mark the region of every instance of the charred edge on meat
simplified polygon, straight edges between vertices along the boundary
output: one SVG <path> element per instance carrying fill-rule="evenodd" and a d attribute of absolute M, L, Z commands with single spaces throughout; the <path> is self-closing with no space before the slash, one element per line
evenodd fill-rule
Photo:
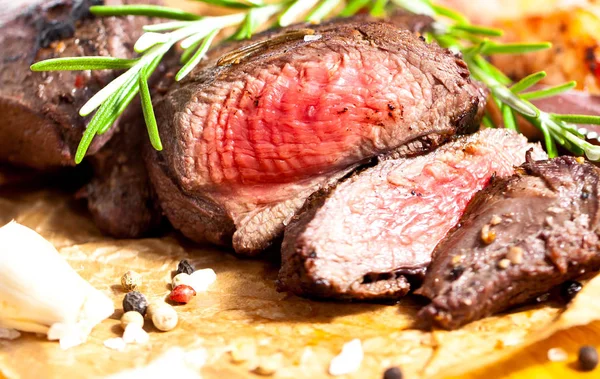
<path fill-rule="evenodd" d="M 420 312 L 420 316 L 430 323 L 449 329 L 454 329 L 470 322 L 530 301 L 566 281 L 575 279 L 586 273 L 599 271 L 600 267 L 600 241 L 598 233 L 599 214 L 598 195 L 600 184 L 600 169 L 580 158 L 562 157 L 547 161 L 535 161 L 528 155 L 528 161 L 518 169 L 515 175 L 507 179 L 497 179 L 472 200 L 461 220 L 462 227 L 453 230 L 438 246 L 422 287 L 416 292 L 431 299 L 431 303 Z M 488 243 L 482 240 L 481 229 L 486 226 L 495 230 L 496 239 Z M 496 214 L 501 215 L 502 221 L 493 225 L 489 222 Z M 454 262 L 460 262 L 460 272 L 453 272 Z"/>
<path fill-rule="evenodd" d="M 40 48 L 45 48 L 50 46 L 53 42 L 73 37 L 75 33 L 76 26 L 78 22 L 92 17 L 93 16 L 89 10 L 91 6 L 100 5 L 104 5 L 104 0 L 75 0 L 68 16 L 64 19 L 58 20 L 43 18 L 39 18 L 34 22 L 38 31 L 37 39 L 34 50 L 32 54 L 34 56 Z M 47 12 L 42 13 L 47 15 L 52 13 L 54 7 L 62 7 L 65 5 L 61 3 L 55 5 L 51 5 Z M 38 15 L 30 13 L 30 16 L 36 17 Z"/>

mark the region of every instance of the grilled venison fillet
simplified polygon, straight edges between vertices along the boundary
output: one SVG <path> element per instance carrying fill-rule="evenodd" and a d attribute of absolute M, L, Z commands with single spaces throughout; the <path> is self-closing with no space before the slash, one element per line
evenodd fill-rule
<path fill-rule="evenodd" d="M 88 207 L 95 223 L 105 233 L 118 238 L 134 238 L 146 236 L 156 231 L 162 224 L 163 217 L 155 192 L 150 183 L 142 157 L 139 153 L 147 139 L 144 121 L 139 104 L 133 103 L 120 119 L 115 133 L 109 142 L 89 159 L 93 168 L 94 176 L 82 193 L 87 197 Z M 173 76 L 179 66 L 176 53 L 167 56 L 153 76 L 150 89 L 154 100 L 163 95 L 166 89 L 174 85 Z M 415 31 L 422 31 L 433 21 L 428 17 L 399 12 L 395 12 L 389 17 L 393 22 L 402 24 Z M 210 51 L 200 65 L 214 64 L 224 54 L 247 44 L 245 41 L 231 41 L 220 45 Z M 281 32 L 276 29 L 266 33 L 261 34 L 260 38 L 266 39 Z M 366 14 L 352 19 L 375 20 Z"/>
<path fill-rule="evenodd" d="M 111 56 L 127 58 L 132 56 L 132 46 L 141 32 L 141 26 L 150 22 L 145 17 L 94 18 L 89 12 L 89 6 L 103 3 L 95 0 L 60 0 L 54 1 L 20 0 L 3 3 L 3 10 L 0 16 L 0 113 L 4 119 L 0 126 L 0 162 L 8 163 L 40 169 L 74 165 L 74 155 L 88 119 L 78 116 L 79 109 L 86 101 L 114 78 L 115 74 L 111 70 L 88 71 L 31 72 L 29 67 L 32 63 L 50 58 L 88 56 Z M 94 154 L 111 136 L 112 130 L 101 136 L 97 136 L 87 154 Z M 130 1 L 106 0 L 106 5 L 112 5 L 136 2 Z"/>
<path fill-rule="evenodd" d="M 471 198 L 495 176 L 501 177 L 513 175 L 514 166 L 522 164 L 529 148 L 538 159 L 547 157 L 539 146 L 528 143 L 525 137 L 505 129 L 487 129 L 472 135 L 459 138 L 425 155 L 409 158 L 383 159 L 375 166 L 358 173 L 327 193 L 320 194 L 309 200 L 303 210 L 286 229 L 282 247 L 282 266 L 278 280 L 279 288 L 304 296 L 350 299 L 391 299 L 403 296 L 411 289 L 411 282 L 420 282 L 431 259 L 431 255 L 437 244 L 458 221 Z"/>
<path fill-rule="evenodd" d="M 117 238 L 137 238 L 149 235 L 157 230 L 163 218 L 161 210 L 148 176 L 141 152 L 144 144 L 148 138 L 144 119 L 139 103 L 134 102 L 121 117 L 117 130 L 109 142 L 95 154 L 89 158 L 93 171 L 93 176 L 82 192 L 87 199 L 88 208 L 94 222 L 102 232 Z"/>
<path fill-rule="evenodd" d="M 257 36 L 216 59 L 210 59 L 190 75 L 189 79 L 169 92 L 156 108 L 164 152 L 148 151 L 147 167 L 165 213 L 173 225 L 192 240 L 232 246 L 239 253 L 252 255 L 262 251 L 281 235 L 284 227 L 311 194 L 336 182 L 360 165 L 381 154 L 398 149 L 400 154 L 415 154 L 436 146 L 458 133 L 476 130 L 485 99 L 484 91 L 471 80 L 465 63 L 448 51 L 426 43 L 410 31 L 382 21 L 358 19 L 333 21 L 319 26 L 297 26 Z"/>
<path fill-rule="evenodd" d="M 147 130 L 139 99 L 135 99 L 120 117 L 119 123 L 111 140 L 96 153 L 88 159 L 93 169 L 93 177 L 81 191 L 82 196 L 87 198 L 88 208 L 96 225 L 106 234 L 119 238 L 137 238 L 153 235 L 160 231 L 160 227 L 166 225 L 156 194 L 150 182 L 143 157 L 144 145 L 149 144 Z M 174 82 L 174 75 L 179 66 L 177 54 L 167 54 L 155 71 L 149 81 L 149 87 L 153 100 L 159 99 Z"/>
<path fill-rule="evenodd" d="M 432 300 L 420 313 L 421 318 L 433 324 L 450 329 L 457 328 L 465 324 L 523 303 L 549 290 L 560 283 L 600 269 L 600 257 L 598 231 L 599 219 L 598 194 L 600 182 L 600 169 L 589 163 L 570 157 L 561 157 L 550 160 L 535 161 L 530 157 L 511 178 L 497 179 L 470 202 L 459 224 L 437 247 L 423 285 L 417 292 Z"/>

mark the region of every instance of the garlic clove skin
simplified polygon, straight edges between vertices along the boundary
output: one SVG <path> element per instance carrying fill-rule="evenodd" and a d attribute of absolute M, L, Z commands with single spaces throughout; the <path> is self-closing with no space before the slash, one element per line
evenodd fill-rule
<path fill-rule="evenodd" d="M 72 336 L 75 329 L 83 333 L 88 333 L 96 325 L 114 313 L 113 301 L 77 274 L 52 245 L 36 232 L 14 221 L 0 228 L 0 327 L 13 328 L 22 331 L 49 334 L 49 339 L 61 339 L 62 334 Z M 58 325 L 50 332 L 54 323 Z"/>

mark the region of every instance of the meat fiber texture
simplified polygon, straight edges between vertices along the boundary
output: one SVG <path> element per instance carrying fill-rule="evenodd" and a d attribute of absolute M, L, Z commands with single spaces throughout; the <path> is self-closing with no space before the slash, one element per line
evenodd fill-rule
<path fill-rule="evenodd" d="M 600 187 L 600 169 L 590 163 L 570 157 L 562 157 L 551 160 L 537 162 L 530 158 L 512 177 L 497 180 L 473 199 L 460 222 L 460 227 L 451 232 L 437 248 L 423 286 L 418 292 L 432 300 L 420 313 L 422 318 L 432 324 L 451 329 L 520 304 L 548 291 L 563 282 L 600 269 L 600 257 L 598 229 L 599 216 L 598 195 Z M 487 238 L 491 232 L 495 238 Z"/>
<path fill-rule="evenodd" d="M 527 150 L 532 149 L 537 158 L 546 158 L 545 154 L 538 145 L 528 143 L 525 137 L 506 129 L 486 129 L 474 135 L 462 137 L 426 155 L 410 158 L 382 160 L 378 165 L 363 171 L 340 184 L 331 192 L 317 196 L 310 200 L 301 214 L 293 220 L 286 230 L 282 248 L 282 268 L 278 278 L 279 289 L 305 296 L 350 299 L 394 299 L 406 295 L 411 288 L 410 280 L 419 282 L 431 260 L 431 255 L 437 244 L 458 221 L 473 196 L 488 184 L 491 177 L 513 175 L 513 167 L 524 163 Z"/>
<path fill-rule="evenodd" d="M 231 51 L 201 66 L 186 82 L 172 90 L 156 107 L 164 152 L 149 151 L 147 165 L 162 206 L 171 223 L 185 235 L 196 241 L 232 246 L 237 253 L 253 255 L 265 249 L 281 236 L 283 229 L 310 195 L 337 182 L 357 167 L 386 152 L 399 149 L 399 155 L 416 154 L 441 144 L 457 133 L 473 132 L 477 127 L 485 101 L 485 94 L 478 84 L 471 81 L 466 64 L 458 57 L 434 44 L 428 44 L 411 32 L 385 22 L 372 22 L 359 19 L 330 22 L 320 26 L 298 26 L 260 35 Z"/>
<path fill-rule="evenodd" d="M 40 169 L 74 165 L 74 155 L 88 119 L 79 116 L 78 111 L 89 98 L 114 78 L 114 73 L 108 70 L 71 72 L 31 72 L 29 68 L 32 63 L 50 58 L 88 56 L 113 56 L 127 58 L 132 56 L 132 46 L 141 31 L 141 26 L 149 20 L 143 17 L 93 18 L 89 12 L 89 6 L 102 2 L 93 0 L 57 1 L 28 0 L 11 2 L 0 17 L 0 112 L 3 118 L 0 128 L 0 161 Z M 112 131 L 97 137 L 87 153 L 94 154 L 112 136 Z M 130 1 L 107 0 L 107 5 L 136 2 Z"/>

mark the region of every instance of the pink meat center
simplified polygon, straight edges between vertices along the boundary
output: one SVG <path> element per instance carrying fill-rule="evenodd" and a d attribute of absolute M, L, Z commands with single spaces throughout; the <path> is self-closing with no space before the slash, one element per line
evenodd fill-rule
<path fill-rule="evenodd" d="M 431 94 L 420 90 L 425 87 L 419 81 L 426 80 L 416 72 L 406 67 L 406 62 L 388 52 L 378 51 L 365 60 L 356 49 L 339 53 L 331 52 L 316 61 L 310 52 L 281 67 L 269 67 L 234 83 L 216 94 L 220 101 L 198 102 L 192 109 L 192 126 L 196 123 L 204 127 L 196 128 L 191 155 L 197 170 L 208 183 L 240 183 L 248 185 L 260 183 L 290 183 L 339 169 L 384 149 L 391 133 L 399 119 L 417 112 L 414 105 L 431 102 Z"/>
<path fill-rule="evenodd" d="M 304 234 L 319 242 L 324 250 L 330 251 L 336 261 L 343 262 L 346 256 L 353 256 L 358 265 L 374 272 L 387 272 L 399 268 L 417 268 L 426 266 L 430 261 L 431 253 L 438 243 L 458 221 L 472 197 L 488 183 L 492 175 L 507 176 L 514 172 L 514 166 L 522 163 L 528 146 L 523 139 L 497 138 L 504 131 L 495 130 L 472 137 L 473 142 L 455 147 L 448 145 L 431 154 L 410 159 L 384 162 L 370 171 L 368 175 L 362 175 L 343 183 L 321 209 L 316 217 L 320 222 L 311 224 Z"/>
<path fill-rule="evenodd" d="M 513 174 L 513 164 L 521 163 L 516 159 L 498 158 L 496 151 L 484 146 L 469 145 L 470 153 L 458 153 L 454 152 L 443 154 L 434 161 L 412 167 L 416 172 L 408 174 L 401 169 L 393 171 L 386 178 L 391 187 L 398 186 L 394 198 L 384 198 L 378 206 L 394 210 L 394 212 L 385 212 L 383 221 L 378 219 L 383 215 L 378 214 L 370 221 L 386 223 L 388 227 L 380 229 L 380 238 L 385 241 L 386 237 L 395 242 L 397 251 L 403 251 L 402 256 L 414 264 L 427 264 L 429 256 L 422 252 L 430 252 L 457 222 L 462 215 L 468 203 L 476 193 L 485 187 L 494 173 L 501 177 Z"/>

